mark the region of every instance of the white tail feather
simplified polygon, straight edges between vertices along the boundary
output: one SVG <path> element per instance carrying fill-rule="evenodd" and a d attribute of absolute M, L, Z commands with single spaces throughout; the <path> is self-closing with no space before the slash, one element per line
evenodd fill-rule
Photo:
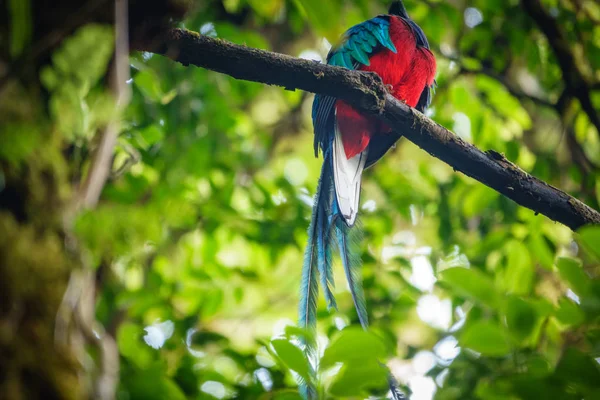
<path fill-rule="evenodd" d="M 336 120 L 335 127 L 335 137 L 333 141 L 333 167 L 335 191 L 339 209 L 347 225 L 352 226 L 356 219 L 358 213 L 362 173 L 366 162 L 368 148 L 350 159 L 346 157 L 341 135 Z"/>

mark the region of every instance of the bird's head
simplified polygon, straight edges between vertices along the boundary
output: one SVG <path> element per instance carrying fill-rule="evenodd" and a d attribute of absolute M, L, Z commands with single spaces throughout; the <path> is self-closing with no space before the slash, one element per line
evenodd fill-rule
<path fill-rule="evenodd" d="M 405 7 L 402 1 L 398 0 L 393 2 L 390 6 L 388 13 L 391 15 L 397 15 L 403 18 L 409 18 Z"/>

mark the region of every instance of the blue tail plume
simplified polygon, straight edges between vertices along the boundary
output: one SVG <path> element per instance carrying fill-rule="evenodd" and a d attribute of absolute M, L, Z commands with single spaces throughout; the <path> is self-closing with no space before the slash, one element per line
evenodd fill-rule
<path fill-rule="evenodd" d="M 316 330 L 316 317 L 318 293 L 318 283 L 320 279 L 329 310 L 337 307 L 332 291 L 334 285 L 332 268 L 331 239 L 331 204 L 334 198 L 333 194 L 332 157 L 327 153 L 323 164 L 312 211 L 311 221 L 308 230 L 308 243 L 305 251 L 304 258 L 299 308 L 299 326 L 310 331 Z M 315 388 L 316 374 L 312 366 L 316 358 L 316 345 L 315 338 L 307 334 L 303 339 L 304 350 L 310 365 L 310 377 L 313 382 L 301 382 L 300 389 L 303 398 L 310 400 L 317 399 L 317 393 Z"/>
<path fill-rule="evenodd" d="M 363 234 L 358 226 L 348 227 L 339 211 L 334 191 L 333 166 L 332 155 L 328 150 L 324 155 L 324 160 L 314 201 L 311 220 L 308 230 L 308 243 L 305 250 L 303 267 L 299 308 L 299 326 L 312 333 L 316 330 L 316 316 L 319 285 L 320 281 L 328 309 L 338 309 L 332 290 L 334 286 L 332 267 L 332 248 L 337 246 L 359 321 L 364 329 L 368 329 L 368 319 L 362 282 L 360 253 L 358 247 Z M 300 393 L 305 400 L 316 400 L 318 396 L 316 388 L 316 372 L 314 366 L 317 360 L 315 335 L 307 334 L 302 340 L 304 351 L 309 361 L 309 381 L 300 381 Z M 404 399 L 393 378 L 389 374 L 389 385 L 394 400 Z"/>
<path fill-rule="evenodd" d="M 335 231 L 341 259 L 353 301 L 360 323 L 364 329 L 368 329 L 368 319 L 362 281 L 361 268 L 362 264 L 358 247 L 361 239 L 362 233 L 358 226 L 348 227 L 342 217 L 335 218 Z"/>
<path fill-rule="evenodd" d="M 331 238 L 331 204 L 334 198 L 333 193 L 333 179 L 331 171 L 331 156 L 327 154 L 324 161 L 314 202 L 311 220 L 308 231 L 308 243 L 305 251 L 303 268 L 299 310 L 299 327 L 314 329 L 316 325 L 316 313 L 318 293 L 318 284 L 319 276 L 329 308 L 337 308 L 332 289 L 334 284 L 332 271 Z"/>

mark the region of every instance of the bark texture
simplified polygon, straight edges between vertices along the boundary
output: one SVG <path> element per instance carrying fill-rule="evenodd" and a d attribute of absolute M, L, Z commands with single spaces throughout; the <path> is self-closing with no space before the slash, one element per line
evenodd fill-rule
<path fill-rule="evenodd" d="M 192 65 L 227 74 L 235 78 L 281 86 L 289 90 L 301 89 L 310 92 L 329 95 L 345 100 L 364 112 L 374 114 L 385 120 L 392 128 L 429 153 L 466 175 L 475 179 L 521 205 L 575 230 L 586 224 L 600 224 L 600 213 L 564 192 L 530 175 L 508 160 L 501 154 L 492 150 L 484 152 L 420 113 L 389 95 L 380 78 L 372 73 L 354 71 L 280 54 L 238 45 L 182 29 L 171 29 L 144 43 L 137 43 L 137 49 L 162 54 L 186 66 Z"/>

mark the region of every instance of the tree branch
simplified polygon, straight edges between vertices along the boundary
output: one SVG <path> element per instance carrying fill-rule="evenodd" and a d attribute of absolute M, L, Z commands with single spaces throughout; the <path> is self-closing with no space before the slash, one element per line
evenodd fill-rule
<path fill-rule="evenodd" d="M 299 89 L 332 96 L 348 102 L 361 111 L 377 115 L 409 140 L 454 168 L 490 187 L 521 205 L 561 223 L 574 230 L 586 224 L 600 224 L 600 213 L 565 193 L 528 174 L 509 161 L 502 155 L 494 151 L 483 152 L 417 111 L 389 95 L 377 74 L 350 70 L 270 52 L 242 46 L 181 29 L 172 29 L 146 43 L 137 43 L 136 49 L 161 54 L 185 65 L 193 65 L 227 74 L 235 78 L 281 86 L 289 90 Z"/>
<path fill-rule="evenodd" d="M 567 91 L 574 97 L 578 99 L 583 110 L 587 115 L 592 124 L 596 127 L 598 134 L 600 134 L 600 116 L 596 110 L 591 100 L 590 94 L 593 86 L 589 83 L 577 61 L 570 44 L 560 27 L 556 19 L 551 16 L 543 7 L 540 0 L 521 0 L 521 4 L 530 17 L 532 18 L 546 37 L 549 43 L 552 48 L 562 72 Z"/>

